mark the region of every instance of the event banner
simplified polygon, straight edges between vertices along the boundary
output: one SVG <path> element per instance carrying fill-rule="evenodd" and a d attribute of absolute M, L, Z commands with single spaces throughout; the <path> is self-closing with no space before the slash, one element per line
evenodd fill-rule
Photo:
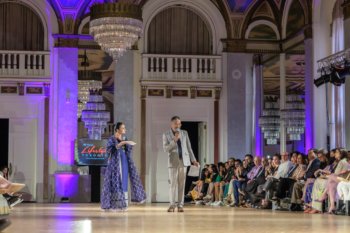
<path fill-rule="evenodd" d="M 80 165 L 93 165 L 102 166 L 107 165 L 108 158 L 108 154 L 106 152 L 107 139 L 103 140 L 80 139 L 79 139 L 77 143 L 76 160 L 77 164 Z"/>

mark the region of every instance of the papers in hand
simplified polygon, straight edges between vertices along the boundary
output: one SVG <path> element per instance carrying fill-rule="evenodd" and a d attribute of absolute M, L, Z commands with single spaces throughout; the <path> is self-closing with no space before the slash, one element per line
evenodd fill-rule
<path fill-rule="evenodd" d="M 136 145 L 136 143 L 132 141 L 124 141 L 124 143 L 132 146 Z"/>
<path fill-rule="evenodd" d="M 200 166 L 196 166 L 192 165 L 191 164 L 190 169 L 188 173 L 188 176 L 193 177 L 198 177 L 200 172 Z"/>

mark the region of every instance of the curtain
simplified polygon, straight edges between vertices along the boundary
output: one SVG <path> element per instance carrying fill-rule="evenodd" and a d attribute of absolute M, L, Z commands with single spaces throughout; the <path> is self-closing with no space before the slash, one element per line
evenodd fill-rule
<path fill-rule="evenodd" d="M 190 10 L 182 7 L 172 7 L 161 12 L 154 18 L 150 24 L 148 32 L 148 53 L 161 54 L 206 54 L 212 54 L 212 40 L 210 32 L 206 24 L 197 14 Z"/>
<path fill-rule="evenodd" d="M 40 19 L 33 10 L 21 4 L 17 3 L 8 3 L 0 3 L 0 50 L 23 50 L 40 51 L 44 50 L 44 34 L 43 25 Z"/>

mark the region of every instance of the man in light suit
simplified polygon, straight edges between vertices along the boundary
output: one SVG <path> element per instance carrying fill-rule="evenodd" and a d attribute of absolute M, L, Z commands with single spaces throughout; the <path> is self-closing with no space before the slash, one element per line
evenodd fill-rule
<path fill-rule="evenodd" d="M 177 192 L 178 196 L 178 203 L 177 201 L 178 212 L 184 212 L 183 208 L 184 202 L 184 193 L 186 177 L 187 167 L 191 165 L 191 161 L 194 165 L 199 166 L 199 163 L 197 162 L 192 150 L 190 142 L 187 131 L 180 129 L 181 125 L 181 119 L 177 116 L 171 117 L 171 129 L 163 134 L 163 147 L 164 151 L 168 153 L 169 186 L 170 185 L 169 189 L 170 205 L 167 212 L 175 212 L 176 203 L 175 198 Z"/>

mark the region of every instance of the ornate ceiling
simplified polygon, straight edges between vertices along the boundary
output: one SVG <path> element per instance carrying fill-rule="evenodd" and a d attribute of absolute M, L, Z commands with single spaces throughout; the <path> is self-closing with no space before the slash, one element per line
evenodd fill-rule
<path fill-rule="evenodd" d="M 236 47 L 229 47 L 233 52 L 237 48 L 248 47 L 254 49 L 249 49 L 239 52 L 264 53 L 277 54 L 281 52 L 296 54 L 296 56 L 288 56 L 287 67 L 287 75 L 294 78 L 298 84 L 303 75 L 303 71 L 299 71 L 301 66 L 296 65 L 295 60 L 303 60 L 303 39 L 300 34 L 304 35 L 304 30 L 310 23 L 312 18 L 311 14 L 312 0 L 210 0 L 218 7 L 225 21 L 228 38 L 222 38 L 227 40 L 236 45 Z M 90 6 L 97 2 L 114 1 L 112 0 L 48 0 L 53 7 L 59 20 L 60 28 L 60 33 L 69 34 L 77 34 L 79 26 L 84 18 L 88 16 Z M 264 76 L 270 79 L 266 88 L 271 91 L 275 90 L 278 85 L 278 71 L 278 61 L 268 58 L 269 62 L 265 64 Z M 105 59 L 101 54 L 88 52 L 91 56 L 93 67 L 102 70 L 106 69 Z M 133 2 L 142 6 L 150 0 L 122 0 Z M 254 46 L 258 40 L 258 46 Z"/>

